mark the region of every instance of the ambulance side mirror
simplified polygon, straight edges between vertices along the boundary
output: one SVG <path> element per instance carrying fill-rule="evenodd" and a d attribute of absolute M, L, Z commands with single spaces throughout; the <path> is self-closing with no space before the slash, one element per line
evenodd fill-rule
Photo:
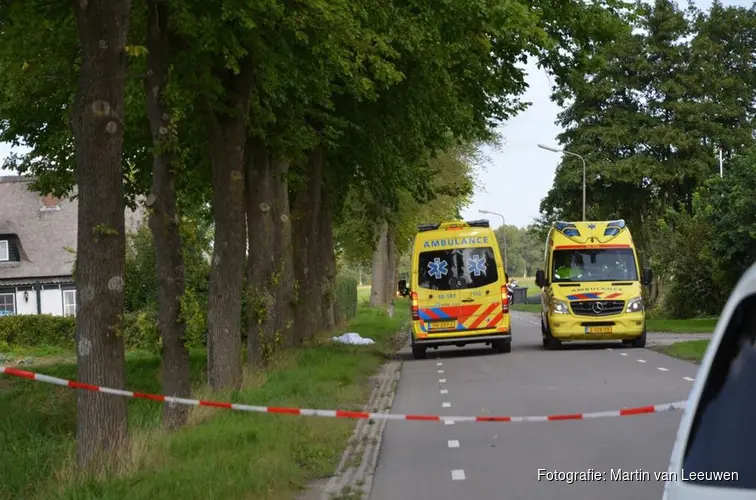
<path fill-rule="evenodd" d="M 652 284 L 653 280 L 653 274 L 651 269 L 646 267 L 643 271 L 642 276 L 642 283 L 644 286 L 648 286 Z"/>
<path fill-rule="evenodd" d="M 542 288 L 548 286 L 548 281 L 546 278 L 544 270 L 540 269 L 536 271 L 536 275 L 535 280 L 537 286 Z"/>

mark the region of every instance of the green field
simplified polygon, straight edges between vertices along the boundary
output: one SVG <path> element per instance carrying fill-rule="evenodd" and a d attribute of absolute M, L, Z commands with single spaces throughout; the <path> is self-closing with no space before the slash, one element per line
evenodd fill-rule
<path fill-rule="evenodd" d="M 369 301 L 370 297 L 370 292 L 371 288 L 368 284 L 368 286 L 358 286 L 358 303 L 362 304 Z"/>
<path fill-rule="evenodd" d="M 129 399 L 129 417 L 132 448 L 119 471 L 111 477 L 85 480 L 71 475 L 71 458 L 75 447 L 76 391 L 38 382 L 0 376 L 0 471 L 0 498 L 47 499 L 51 498 L 146 499 L 174 497 L 187 499 L 224 498 L 293 499 L 311 480 L 332 475 L 354 426 L 354 421 L 308 417 L 243 413 L 204 407 L 193 408 L 187 428 L 169 435 L 160 430 L 162 406 L 151 401 Z M 362 307 L 347 329 L 377 342 L 367 346 L 349 346 L 330 342 L 331 333 L 310 346 L 281 354 L 268 370 L 246 373 L 243 390 L 230 394 L 210 394 L 205 387 L 206 355 L 202 349 L 191 353 L 191 376 L 195 389 L 193 397 L 260 405 L 323 408 L 361 409 L 372 387 L 367 381 L 395 348 L 394 337 L 408 318 L 408 308 L 398 303 L 394 319 L 382 311 Z M 160 392 L 160 357 L 148 353 L 130 353 L 127 357 L 128 388 L 146 392 Z M 30 368 L 41 373 L 70 379 L 76 376 L 76 365 L 70 363 Z"/>

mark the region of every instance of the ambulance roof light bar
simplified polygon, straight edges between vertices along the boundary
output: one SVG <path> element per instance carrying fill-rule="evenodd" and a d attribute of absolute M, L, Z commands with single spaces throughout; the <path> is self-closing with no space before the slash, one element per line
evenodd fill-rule
<path fill-rule="evenodd" d="M 418 231 L 421 232 L 429 231 L 438 229 L 441 225 L 438 223 L 422 223 L 418 225 Z"/>
<path fill-rule="evenodd" d="M 624 219 L 620 219 L 618 220 L 610 221 L 607 226 L 604 232 L 604 236 L 615 236 L 620 233 L 622 229 L 624 229 L 626 225 Z"/>
<path fill-rule="evenodd" d="M 441 223 L 423 223 L 418 225 L 418 231 L 421 232 L 436 230 L 440 228 L 453 228 L 474 227 L 482 227 L 486 228 L 491 226 L 487 219 L 480 219 L 482 220 L 464 221 L 453 221 Z"/>
<path fill-rule="evenodd" d="M 479 219 L 481 220 L 466 221 L 467 224 L 472 227 L 483 227 L 487 228 L 491 226 L 489 220 L 485 219 Z"/>
<path fill-rule="evenodd" d="M 559 221 L 553 223 L 553 227 L 564 234 L 565 236 L 572 237 L 578 237 L 581 235 L 579 230 L 577 228 L 574 223 Z"/>

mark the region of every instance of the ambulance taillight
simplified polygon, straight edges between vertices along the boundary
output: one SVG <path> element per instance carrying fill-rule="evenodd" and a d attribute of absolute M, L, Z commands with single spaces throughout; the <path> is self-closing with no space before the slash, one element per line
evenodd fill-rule
<path fill-rule="evenodd" d="M 419 320 L 419 316 L 418 297 L 417 292 L 411 292 L 411 309 L 412 319 L 415 320 Z"/>
<path fill-rule="evenodd" d="M 502 286 L 501 289 L 501 300 L 502 312 L 504 313 L 508 313 L 509 311 L 509 300 L 507 288 L 506 286 Z"/>

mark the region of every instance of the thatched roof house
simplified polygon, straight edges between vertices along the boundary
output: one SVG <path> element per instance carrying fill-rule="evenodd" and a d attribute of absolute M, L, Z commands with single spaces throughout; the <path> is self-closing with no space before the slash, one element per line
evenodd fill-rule
<path fill-rule="evenodd" d="M 77 213 L 78 203 L 76 199 L 58 199 L 48 195 L 43 197 L 28 188 L 34 179 L 29 177 L 11 176 L 0 178 L 0 314 L 75 314 L 76 297 L 72 271 L 75 260 L 77 237 Z M 127 230 L 132 231 L 136 229 L 143 217 L 143 211 L 126 211 Z"/>

